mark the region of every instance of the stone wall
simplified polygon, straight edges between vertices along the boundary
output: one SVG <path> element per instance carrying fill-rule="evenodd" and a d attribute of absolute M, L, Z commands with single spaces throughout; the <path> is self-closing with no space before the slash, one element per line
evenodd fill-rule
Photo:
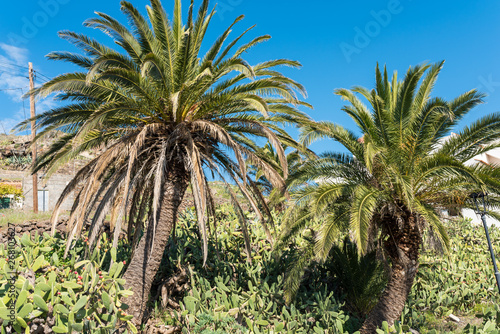
<path fill-rule="evenodd" d="M 43 235 L 44 231 L 45 232 L 50 234 L 51 228 L 50 221 L 43 221 L 39 222 L 35 221 L 30 221 L 23 223 L 14 226 L 15 231 L 15 235 L 21 237 L 25 233 L 29 233 L 32 237 L 37 231 L 39 235 Z M 56 226 L 56 230 L 62 234 L 66 234 L 66 224 L 67 220 L 62 218 Z M 7 226 L 4 226 L 0 232 L 0 244 L 5 244 L 8 240 L 6 233 L 7 233 Z"/>
<path fill-rule="evenodd" d="M 37 233 L 42 236 L 44 232 L 50 234 L 51 228 L 50 220 L 46 220 L 44 221 L 28 221 L 14 226 L 15 231 L 15 235 L 20 237 L 24 234 L 27 233 L 33 236 Z M 67 234 L 67 228 L 68 216 L 64 215 L 59 217 L 59 221 L 56 225 L 56 231 L 60 233 L 65 238 Z M 8 240 L 7 231 L 9 226 L 5 225 L 0 228 L 0 244 L 5 244 Z M 112 236 L 110 229 L 109 221 L 105 221 L 98 231 L 98 236 L 105 232 L 108 236 Z M 121 239 L 126 239 L 127 237 L 126 231 L 122 230 L 119 237 Z M 88 231 L 90 224 L 88 221 L 83 228 L 83 232 Z"/>
<path fill-rule="evenodd" d="M 24 177 L 26 177 L 27 173 L 28 172 L 22 171 L 17 171 L 0 169 L 0 182 L 9 182 L 7 183 L 14 182 L 21 182 Z"/>

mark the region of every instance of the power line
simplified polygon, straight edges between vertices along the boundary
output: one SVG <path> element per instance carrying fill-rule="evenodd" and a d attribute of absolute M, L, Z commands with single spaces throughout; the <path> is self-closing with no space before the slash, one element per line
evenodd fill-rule
<path fill-rule="evenodd" d="M 2 63 L 0 61 L 0 66 L 7 68 L 12 69 L 19 71 L 25 71 L 25 69 L 14 66 L 10 65 L 12 64 Z"/>
<path fill-rule="evenodd" d="M 26 120 L 27 118 L 25 104 L 24 92 L 23 88 L 10 88 L 8 89 L 0 89 L 0 91 L 9 91 L 20 90 L 22 95 L 21 96 L 21 97 L 23 108 L 24 119 Z M 28 87 L 23 87 L 26 88 Z"/>
<path fill-rule="evenodd" d="M 0 70 L 4 72 L 13 75 L 26 77 L 25 76 L 24 72 L 30 69 L 27 67 L 8 62 L 2 61 L 0 61 Z M 40 76 L 40 80 L 44 83 L 48 81 L 52 80 L 52 78 L 44 74 L 39 71 L 33 71 L 36 76 Z"/>
<path fill-rule="evenodd" d="M 1 72 L 6 73 L 13 76 L 18 77 L 28 78 L 25 74 L 18 72 L 13 72 L 12 70 L 8 70 L 0 68 L 0 74 Z"/>
<path fill-rule="evenodd" d="M 48 80 L 43 78 L 39 78 L 36 74 L 36 71 L 34 77 L 35 82 L 38 81 L 39 81 L 43 84 L 49 81 L 50 79 Z"/>
<path fill-rule="evenodd" d="M 27 70 L 25 69 L 13 66 L 12 65 L 0 62 L 0 66 L 12 70 L 25 72 Z"/>
<path fill-rule="evenodd" d="M 16 64 L 5 62 L 1 62 L 0 60 L 0 67 L 4 67 L 3 68 L 14 72 L 10 72 L 9 74 L 18 75 L 22 76 L 25 72 L 25 71 L 30 69 L 28 67 L 22 66 Z M 43 78 L 40 78 L 44 80 L 47 81 L 51 80 L 53 79 L 39 71 L 34 71 L 35 74 Z M 8 71 L 3 71 L 6 72 Z"/>
<path fill-rule="evenodd" d="M 12 66 L 20 68 L 24 70 L 29 70 L 29 68 L 25 66 L 18 65 L 13 63 L 2 61 L 1 63 L 0 61 L 0 65 L 4 64 L 5 65 Z"/>
<path fill-rule="evenodd" d="M 11 72 L 21 73 L 21 70 L 14 68 L 6 66 L 0 64 L 0 68 L 2 68 L 4 70 L 13 71 Z"/>
<path fill-rule="evenodd" d="M 43 74 L 38 71 L 34 71 L 35 73 L 36 74 L 42 77 L 44 78 L 42 79 L 51 80 L 53 79 Z"/>
<path fill-rule="evenodd" d="M 17 90 L 22 90 L 23 88 L 10 88 L 8 89 L 0 89 L 0 91 L 4 91 Z M 28 88 L 26 87 L 28 86 L 24 87 L 25 88 Z M 23 94 L 24 96 L 24 93 Z"/>

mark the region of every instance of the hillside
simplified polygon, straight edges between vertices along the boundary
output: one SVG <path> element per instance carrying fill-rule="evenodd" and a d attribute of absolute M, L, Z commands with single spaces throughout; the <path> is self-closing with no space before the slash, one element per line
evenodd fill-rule
<path fill-rule="evenodd" d="M 0 170 L 21 171 L 27 171 L 32 163 L 31 155 L 31 136 L 29 135 L 19 136 L 2 134 L 4 135 L 0 135 Z M 93 158 L 93 155 L 89 154 L 81 154 L 78 158 L 61 167 L 58 173 L 60 174 L 71 175 L 85 165 L 89 160 Z M 38 143 L 37 154 L 43 154 L 54 142 L 60 138 L 61 134 L 57 134 L 45 139 Z"/>

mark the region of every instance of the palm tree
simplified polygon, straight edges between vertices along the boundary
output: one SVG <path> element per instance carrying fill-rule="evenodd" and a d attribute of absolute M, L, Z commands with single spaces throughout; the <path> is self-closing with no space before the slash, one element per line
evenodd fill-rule
<path fill-rule="evenodd" d="M 258 37 L 245 44 L 239 43 L 251 28 L 227 44 L 231 28 L 244 17 L 238 17 L 207 50 L 206 54 L 200 54 L 204 37 L 215 11 L 209 11 L 209 0 L 202 1 L 197 17 L 193 16 L 193 0 L 190 7 L 186 25 L 182 21 L 180 0 L 175 1 L 173 21 L 169 20 L 160 0 L 152 0 L 145 18 L 130 2 L 122 1 L 121 8 L 130 23 L 130 29 L 105 13 L 97 13 L 98 17 L 85 21 L 86 26 L 98 29 L 110 36 L 123 52 L 118 52 L 84 35 L 68 31 L 61 32 L 60 36 L 78 47 L 84 53 L 52 52 L 47 58 L 71 63 L 82 67 L 83 71 L 59 75 L 33 92 L 43 97 L 55 93 L 58 100 L 70 102 L 64 106 L 50 110 L 36 117 L 39 140 L 57 130 L 64 134 L 36 162 L 35 171 L 45 169 L 47 176 L 82 152 L 100 150 L 100 154 L 79 171 L 67 187 L 58 202 L 52 218 L 53 232 L 62 201 L 81 183 L 68 224 L 69 235 L 67 249 L 80 233 L 85 222 L 91 220 L 89 240 L 92 246 L 108 211 L 113 211 L 112 222 L 115 247 L 121 230 L 125 227 L 135 247 L 125 275 L 126 285 L 135 293 L 126 300 L 137 322 L 142 320 L 151 286 L 172 230 L 175 226 L 178 208 L 189 185 L 192 189 L 199 227 L 203 242 L 204 262 L 207 258 L 207 216 L 214 211 L 207 173 L 235 183 L 249 196 L 255 189 L 247 185 L 246 160 L 258 166 L 276 188 L 283 188 L 287 173 L 286 160 L 282 144 L 293 147 L 298 145 L 282 128 L 282 124 L 307 123 L 310 119 L 296 108 L 302 104 L 295 92 L 306 93 L 301 85 L 276 70 L 277 66 L 300 67 L 298 62 L 284 59 L 270 60 L 251 67 L 241 56 L 256 45 L 269 39 L 268 35 Z M 271 143 L 280 157 L 283 176 L 255 153 L 258 149 L 256 138 L 263 138 Z"/>
<path fill-rule="evenodd" d="M 376 89 L 370 90 L 357 86 L 351 90 L 339 89 L 335 92 L 349 102 L 343 109 L 356 123 L 363 137 L 339 125 L 328 122 L 322 122 L 304 128 L 302 139 L 306 145 L 319 138 L 330 138 L 339 142 L 348 150 L 347 154 L 327 153 L 303 166 L 301 179 L 305 183 L 296 194 L 294 206 L 287 214 L 288 222 L 281 239 L 281 248 L 291 238 L 306 227 L 319 226 L 313 247 L 304 249 L 304 257 L 299 259 L 287 279 L 288 301 L 297 289 L 304 268 L 311 259 L 324 260 L 339 236 L 339 231 L 347 228 L 362 254 L 380 245 L 391 264 L 389 281 L 380 299 L 368 315 L 361 329 L 361 333 L 374 333 L 384 320 L 391 324 L 400 316 L 418 269 L 419 252 L 424 228 L 432 231 L 444 246 L 448 246 L 448 237 L 439 216 L 439 210 L 453 203 L 468 207 L 467 196 L 474 191 L 485 191 L 493 195 L 494 206 L 498 208 L 500 190 L 499 171 L 490 166 L 465 164 L 473 157 L 499 145 L 500 125 L 500 113 L 489 115 L 462 129 L 457 135 L 446 137 L 472 108 L 483 101 L 483 95 L 472 90 L 451 101 L 431 97 L 431 92 L 442 67 L 442 62 L 432 66 L 426 65 L 410 68 L 403 81 L 398 81 L 396 72 L 390 80 L 385 69 L 383 73 L 376 67 Z M 370 111 L 356 94 L 366 99 L 372 107 Z"/>

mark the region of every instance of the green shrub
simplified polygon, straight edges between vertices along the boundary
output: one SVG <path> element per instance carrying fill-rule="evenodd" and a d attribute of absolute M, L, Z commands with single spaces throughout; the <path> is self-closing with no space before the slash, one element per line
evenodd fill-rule
<path fill-rule="evenodd" d="M 500 332 L 499 327 L 500 329 L 500 307 L 496 304 L 494 308 L 482 316 L 483 318 L 483 322 L 481 326 L 471 326 L 470 324 L 465 327 L 463 331 L 464 334 L 499 334 Z"/>
<path fill-rule="evenodd" d="M 239 325 L 233 317 L 227 317 L 216 319 L 212 316 L 207 314 L 203 314 L 199 316 L 199 320 L 197 324 L 194 328 L 191 333 L 196 334 L 223 334 L 242 333 L 246 333 L 249 331 L 243 327 Z"/>
<path fill-rule="evenodd" d="M 449 329 L 438 328 L 451 313 L 468 317 L 487 317 L 486 314 L 500 302 L 487 243 L 482 225 L 474 225 L 464 219 L 446 222 L 451 241 L 449 255 L 441 256 L 438 252 L 427 250 L 421 253 L 419 271 L 401 318 L 403 323 L 424 333 L 436 327 L 437 332 L 442 333 Z M 490 230 L 493 245 L 500 245 L 500 230 L 493 226 Z M 474 329 L 483 334 L 482 330 L 486 330 L 492 326 L 486 322 L 480 326 L 469 326 L 466 333 L 473 333 Z"/>
<path fill-rule="evenodd" d="M 184 333 L 191 333 L 195 330 L 204 328 L 212 331 L 223 330 L 225 328 L 203 327 L 212 318 L 216 322 L 226 319 L 236 319 L 229 329 L 242 328 L 252 333 L 330 333 L 351 333 L 359 327 L 359 322 L 342 311 L 342 302 L 335 298 L 319 275 L 312 275 L 309 279 L 311 288 L 298 294 L 297 301 L 289 306 L 285 305 L 283 294 L 284 282 L 284 269 L 290 259 L 285 253 L 281 258 L 273 258 L 272 247 L 266 239 L 265 231 L 257 225 L 254 215 L 247 213 L 248 222 L 252 227 L 252 261 L 249 262 L 244 251 L 244 242 L 237 216 L 230 210 L 223 206 L 218 208 L 217 214 L 223 219 L 213 232 L 209 248 L 211 256 L 204 268 L 200 242 L 196 232 L 195 218 L 188 210 L 178 222 L 175 239 L 167 249 L 161 267 L 162 272 L 156 281 L 175 275 L 179 271 L 179 267 L 184 268 L 189 272 L 190 290 L 175 301 L 180 305 L 174 317 L 178 321 L 168 324 L 180 327 Z"/>
<path fill-rule="evenodd" d="M 304 304 L 299 306 L 293 304 L 289 307 L 285 305 L 282 298 L 283 292 L 283 283 L 281 279 L 276 283 L 269 284 L 260 280 L 257 274 L 261 268 L 257 266 L 249 269 L 254 271 L 252 277 L 245 288 L 241 287 L 235 282 L 223 277 L 216 278 L 214 284 L 194 273 L 192 279 L 192 290 L 190 294 L 184 297 L 180 304 L 182 321 L 186 333 L 197 325 L 206 314 L 218 319 L 223 319 L 231 316 L 241 320 L 241 324 L 246 326 L 253 333 L 267 333 L 271 330 L 275 333 L 323 333 L 328 329 L 333 333 L 347 333 L 346 323 L 350 318 L 340 309 L 341 305 L 332 295 L 325 292 L 314 292 L 313 297 Z"/>
<path fill-rule="evenodd" d="M 2 198 L 8 195 L 14 195 L 14 198 L 15 200 L 23 197 L 23 193 L 22 189 L 19 189 L 12 185 L 3 183 L 0 183 L 0 198 Z"/>
<path fill-rule="evenodd" d="M 331 333 L 352 333 L 359 329 L 362 321 L 361 312 L 352 313 L 353 309 L 348 291 L 360 291 L 364 297 L 359 297 L 359 305 L 373 305 L 384 284 L 382 270 L 372 255 L 359 258 L 354 245 L 348 243 L 340 244 L 324 265 L 311 266 L 294 301 L 288 308 L 283 301 L 283 282 L 284 272 L 294 255 L 295 248 L 290 248 L 277 258 L 272 255 L 271 246 L 266 240 L 264 231 L 258 227 L 253 215 L 247 214 L 248 221 L 252 228 L 252 261 L 248 262 L 244 251 L 244 241 L 239 229 L 237 217 L 225 207 L 220 207 L 218 213 L 221 218 L 220 224 L 213 229 L 209 252 L 212 256 L 208 260 L 206 268 L 202 267 L 201 245 L 197 235 L 194 216 L 188 211 L 179 221 L 175 240 L 166 251 L 161 273 L 157 281 L 175 274 L 181 266 L 190 272 L 189 287 L 186 293 L 178 296 L 176 301 L 180 306 L 175 315 L 169 318 L 169 324 L 180 327 L 187 333 L 195 328 L 206 315 L 216 320 L 231 317 L 240 325 L 252 332 L 261 333 L 279 332 L 286 333 L 323 333 L 327 330 Z M 445 319 L 450 313 L 473 316 L 476 305 L 486 305 L 485 315 L 500 300 L 496 295 L 494 276 L 482 226 L 473 226 L 464 221 L 450 222 L 451 251 L 448 257 L 431 250 L 424 251 L 421 256 L 421 265 L 412 291 L 399 323 L 390 328 L 379 329 L 386 332 L 407 333 L 411 327 L 423 333 L 445 333 L 455 325 Z M 486 317 L 482 326 L 468 326 L 468 333 L 486 333 L 495 321 Z M 491 231 L 493 243 L 500 244 L 500 230 L 494 227 Z M 356 290 L 350 283 L 357 280 L 364 281 L 367 287 Z M 345 272 L 341 273 L 336 267 L 345 266 Z M 446 327 L 438 328 L 442 323 L 447 323 Z"/>
<path fill-rule="evenodd" d="M 383 266 L 377 259 L 375 251 L 360 256 L 356 244 L 352 243 L 347 236 L 342 245 L 335 245 L 330 252 L 329 256 L 324 266 L 332 275 L 332 281 L 340 288 L 340 293 L 344 294 L 347 305 L 351 311 L 363 318 L 368 314 L 377 302 L 387 282 Z"/>
<path fill-rule="evenodd" d="M 32 160 L 31 156 L 11 156 L 11 157 L 4 159 L 1 160 L 1 163 L 6 166 L 17 167 L 26 167 L 32 164 Z"/>

